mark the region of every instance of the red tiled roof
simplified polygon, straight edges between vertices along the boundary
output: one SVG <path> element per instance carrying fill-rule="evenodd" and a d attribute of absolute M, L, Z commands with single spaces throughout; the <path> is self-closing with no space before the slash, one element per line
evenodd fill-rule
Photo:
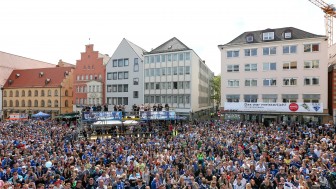
<path fill-rule="evenodd" d="M 62 81 L 64 80 L 66 76 L 66 72 L 70 73 L 70 71 L 74 68 L 68 67 L 55 67 L 53 68 L 45 68 L 33 69 L 17 70 L 13 70 L 10 76 L 6 82 L 4 86 L 4 88 L 23 88 L 28 87 L 56 87 L 60 86 Z M 42 76 L 39 75 L 43 72 Z M 49 82 L 45 82 L 48 80 L 49 78 Z"/>

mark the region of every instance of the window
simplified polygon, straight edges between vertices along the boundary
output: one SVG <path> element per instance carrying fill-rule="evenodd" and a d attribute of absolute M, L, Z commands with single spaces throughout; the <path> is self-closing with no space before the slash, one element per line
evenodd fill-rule
<path fill-rule="evenodd" d="M 295 45 L 286 45 L 284 46 L 283 47 L 283 54 L 293 54 L 297 52 L 297 46 Z"/>
<path fill-rule="evenodd" d="M 150 89 L 153 90 L 155 85 L 154 81 L 153 83 L 152 81 L 150 84 Z"/>
<path fill-rule="evenodd" d="M 19 97 L 19 91 L 17 89 L 15 92 L 15 96 L 18 97 Z"/>
<path fill-rule="evenodd" d="M 129 75 L 128 77 L 128 72 L 124 72 L 124 79 L 128 79 Z"/>
<path fill-rule="evenodd" d="M 107 80 L 112 80 L 112 74 L 113 73 L 109 72 L 107 74 Z"/>
<path fill-rule="evenodd" d="M 55 90 L 54 92 L 54 96 L 58 96 L 58 90 Z"/>
<path fill-rule="evenodd" d="M 41 90 L 41 96 L 45 96 L 45 94 L 44 90 Z"/>
<path fill-rule="evenodd" d="M 295 61 L 291 62 L 284 62 L 283 65 L 283 70 L 288 70 L 297 69 L 297 62 Z"/>
<path fill-rule="evenodd" d="M 298 96 L 297 94 L 282 94 L 283 103 L 288 103 L 297 102 Z"/>
<path fill-rule="evenodd" d="M 113 67 L 117 67 L 118 65 L 118 60 L 113 60 Z"/>
<path fill-rule="evenodd" d="M 128 97 L 123 97 L 123 103 L 124 105 L 128 105 Z"/>
<path fill-rule="evenodd" d="M 178 67 L 179 71 L 179 75 L 183 75 L 184 73 L 184 66 L 180 66 Z"/>
<path fill-rule="evenodd" d="M 138 98 L 139 96 L 138 95 L 138 91 L 133 91 L 133 98 Z"/>
<path fill-rule="evenodd" d="M 245 86 L 257 86 L 257 79 L 246 79 L 245 82 Z"/>
<path fill-rule="evenodd" d="M 161 55 L 161 62 L 165 62 L 166 60 L 166 55 Z"/>
<path fill-rule="evenodd" d="M 145 90 L 149 90 L 149 83 L 145 83 Z"/>
<path fill-rule="evenodd" d="M 150 76 L 149 73 L 149 69 L 145 69 L 145 77 L 149 77 Z"/>
<path fill-rule="evenodd" d="M 303 102 L 306 103 L 319 103 L 320 98 L 320 94 L 302 94 Z"/>
<path fill-rule="evenodd" d="M 185 98 L 186 96 L 186 101 L 185 102 L 186 104 L 190 104 L 190 95 L 186 95 Z"/>
<path fill-rule="evenodd" d="M 159 90 L 160 88 L 160 83 L 158 82 L 156 83 L 155 84 L 155 89 Z"/>
<path fill-rule="evenodd" d="M 185 69 L 185 74 L 188 75 L 190 74 L 190 66 L 186 66 Z"/>
<path fill-rule="evenodd" d="M 274 40 L 274 32 L 266 32 L 262 34 L 263 38 L 264 41 L 273 40 Z"/>
<path fill-rule="evenodd" d="M 38 91 L 36 89 L 34 92 L 34 96 L 38 96 Z"/>
<path fill-rule="evenodd" d="M 7 97 L 7 91 L 4 91 L 3 96 L 6 97 Z"/>
<path fill-rule="evenodd" d="M 118 72 L 113 72 L 112 74 L 112 78 L 113 80 L 117 80 L 118 76 Z"/>
<path fill-rule="evenodd" d="M 65 90 L 65 96 L 68 96 L 68 90 Z M 44 90 L 43 93 L 44 95 Z"/>
<path fill-rule="evenodd" d="M 45 107 L 45 101 L 43 100 L 41 100 L 41 107 Z"/>
<path fill-rule="evenodd" d="M 157 63 L 161 62 L 160 61 L 160 55 L 155 55 L 156 64 Z"/>
<path fill-rule="evenodd" d="M 240 96 L 240 95 L 231 94 L 233 95 L 228 94 L 230 95 L 226 95 L 226 98 L 227 102 L 239 102 Z"/>
<path fill-rule="evenodd" d="M 9 105 L 11 107 L 13 107 L 13 101 L 11 99 Z"/>
<path fill-rule="evenodd" d="M 173 82 L 173 89 L 178 89 L 178 84 L 177 83 L 179 82 Z"/>
<path fill-rule="evenodd" d="M 308 77 L 304 78 L 304 85 L 319 85 L 319 78 L 315 77 Z"/>
<path fill-rule="evenodd" d="M 239 50 L 230 50 L 228 51 L 227 52 L 227 56 L 228 58 L 233 57 L 239 57 Z"/>
<path fill-rule="evenodd" d="M 292 38 L 292 33 L 289 31 L 284 33 L 284 37 L 285 39 L 289 39 Z"/>
<path fill-rule="evenodd" d="M 149 62 L 149 57 L 147 55 L 145 58 L 145 64 L 148 64 Z"/>
<path fill-rule="evenodd" d="M 172 83 L 171 82 L 167 82 L 167 89 L 172 89 Z"/>
<path fill-rule="evenodd" d="M 176 52 L 174 55 L 173 53 L 173 61 L 177 61 L 178 54 L 177 56 Z"/>
<path fill-rule="evenodd" d="M 133 78 L 133 85 L 139 85 L 139 78 Z"/>
<path fill-rule="evenodd" d="M 55 100 L 54 103 L 54 107 L 58 107 L 58 100 Z M 83 104 L 82 99 L 81 100 L 81 104 Z"/>
<path fill-rule="evenodd" d="M 120 84 L 118 86 L 118 92 L 122 92 L 123 90 L 123 86 L 124 85 Z"/>
<path fill-rule="evenodd" d="M 162 72 L 161 75 L 164 76 L 166 75 L 166 68 L 164 67 L 162 68 L 161 69 Z"/>
<path fill-rule="evenodd" d="M 171 67 L 167 67 L 167 75 L 172 75 L 172 68 Z"/>
<path fill-rule="evenodd" d="M 87 76 L 86 74 L 86 80 L 90 79 L 89 78 L 88 74 Z"/>
<path fill-rule="evenodd" d="M 239 80 L 228 80 L 228 87 L 239 87 Z"/>
<path fill-rule="evenodd" d="M 138 72 L 139 71 L 139 67 L 138 58 L 134 58 L 134 66 L 133 70 L 134 72 Z"/>
<path fill-rule="evenodd" d="M 150 63 L 154 63 L 154 56 L 150 56 Z"/>
<path fill-rule="evenodd" d="M 90 74 L 90 80 L 93 80 L 93 75 Z"/>
<path fill-rule="evenodd" d="M 118 59 L 118 67 L 123 67 L 124 64 L 124 60 L 122 59 Z"/>
<path fill-rule="evenodd" d="M 276 53 L 276 47 L 264 47 L 263 50 L 263 55 L 275 55 Z"/>
<path fill-rule="evenodd" d="M 166 89 L 166 82 L 161 82 L 161 89 Z"/>
<path fill-rule="evenodd" d="M 173 103 L 177 103 L 177 96 L 173 96 Z"/>
<path fill-rule="evenodd" d="M 258 98 L 258 95 L 253 95 L 255 94 L 251 95 L 244 95 L 244 102 L 250 102 L 254 103 L 257 102 Z"/>
<path fill-rule="evenodd" d="M 173 75 L 177 75 L 178 69 L 177 67 L 173 67 Z"/>
<path fill-rule="evenodd" d="M 184 82 L 182 81 L 180 82 L 178 82 L 178 89 L 183 89 L 183 86 Z"/>
<path fill-rule="evenodd" d="M 51 107 L 52 103 L 51 105 L 51 100 L 48 100 L 47 102 L 47 106 L 50 107 Z M 78 99 L 77 98 L 77 100 L 78 100 Z M 78 104 L 78 103 L 77 102 L 77 104 Z"/>
<path fill-rule="evenodd" d="M 297 78 L 284 78 L 283 81 L 283 85 L 286 86 L 296 86 L 297 84 Z"/>
<path fill-rule="evenodd" d="M 253 48 L 249 49 L 244 49 L 244 52 L 245 56 L 257 56 L 257 48 Z"/>
<path fill-rule="evenodd" d="M 107 85 L 107 92 L 112 92 L 112 85 Z"/>
<path fill-rule="evenodd" d="M 21 106 L 24 107 L 25 107 L 25 100 L 22 100 L 21 102 Z"/>
<path fill-rule="evenodd" d="M 276 70 L 276 63 L 263 63 L 263 70 L 266 71 L 272 70 Z"/>
<path fill-rule="evenodd" d="M 180 53 L 179 56 L 179 61 L 183 61 L 184 59 L 184 53 Z"/>
<path fill-rule="evenodd" d="M 275 103 L 276 102 L 278 97 L 277 96 L 279 95 L 275 94 L 262 94 L 262 101 L 265 103 Z"/>
<path fill-rule="evenodd" d="M 34 103 L 34 107 L 38 107 L 38 100 L 35 100 Z"/>
<path fill-rule="evenodd" d="M 120 80 L 124 78 L 124 72 L 118 72 L 118 79 Z"/>
<path fill-rule="evenodd" d="M 125 67 L 129 65 L 129 59 L 124 59 L 124 65 Z"/>
<path fill-rule="evenodd" d="M 124 84 L 123 87 L 124 91 L 123 89 L 123 92 L 128 92 L 128 84 Z"/>
<path fill-rule="evenodd" d="M 161 72 L 161 68 L 156 68 L 155 71 L 155 76 L 160 76 Z"/>
<path fill-rule="evenodd" d="M 48 92 L 48 96 L 51 96 L 51 90 L 49 88 Z"/>
<path fill-rule="evenodd" d="M 253 35 L 247 35 L 246 38 L 246 42 L 249 43 L 253 42 Z"/>
<path fill-rule="evenodd" d="M 117 92 L 117 90 L 118 86 L 116 85 L 112 85 L 112 92 Z"/>
<path fill-rule="evenodd" d="M 185 57 L 186 62 L 188 60 L 189 62 L 190 58 L 190 52 L 186 52 Z"/>
<path fill-rule="evenodd" d="M 172 60 L 172 55 L 170 54 L 168 54 L 167 57 L 168 62 L 171 62 Z"/>
<path fill-rule="evenodd" d="M 19 101 L 17 99 L 15 102 L 15 106 L 17 107 L 21 106 L 19 104 Z"/>
<path fill-rule="evenodd" d="M 23 97 L 25 97 L 25 92 L 26 91 L 22 90 L 21 95 Z"/>
<path fill-rule="evenodd" d="M 319 44 L 304 44 L 304 52 L 314 52 L 319 51 Z"/>
<path fill-rule="evenodd" d="M 263 86 L 276 86 L 276 79 L 267 78 L 269 79 L 264 79 L 263 82 Z"/>
<path fill-rule="evenodd" d="M 257 64 L 245 64 L 245 71 L 257 71 Z"/>
<path fill-rule="evenodd" d="M 307 69 L 312 69 L 315 68 L 313 69 L 319 68 L 319 60 L 312 60 L 310 61 L 304 61 L 304 68 Z"/>
<path fill-rule="evenodd" d="M 185 85 L 184 83 L 185 89 L 190 89 L 190 81 L 185 81 Z"/>
<path fill-rule="evenodd" d="M 3 102 L 3 106 L 6 107 L 7 107 L 7 101 L 5 99 Z"/>
<path fill-rule="evenodd" d="M 227 72 L 239 72 L 239 65 L 227 65 Z"/>

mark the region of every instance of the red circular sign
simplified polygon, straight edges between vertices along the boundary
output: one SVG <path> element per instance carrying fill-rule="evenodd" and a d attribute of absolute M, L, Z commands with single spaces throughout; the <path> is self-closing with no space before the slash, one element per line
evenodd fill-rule
<path fill-rule="evenodd" d="M 292 103 L 289 105 L 289 109 L 294 112 L 298 110 L 299 108 L 298 104 L 294 103 Z"/>

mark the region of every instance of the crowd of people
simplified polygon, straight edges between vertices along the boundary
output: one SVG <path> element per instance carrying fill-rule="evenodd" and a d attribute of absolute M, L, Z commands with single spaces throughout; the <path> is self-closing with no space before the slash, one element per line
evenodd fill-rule
<path fill-rule="evenodd" d="M 212 120 L 204 121 L 198 120 L 180 125 L 169 125 L 171 133 L 150 135 L 146 138 L 130 135 L 109 138 L 99 137 L 95 139 L 77 137 L 76 129 L 65 124 L 51 120 L 38 121 L 31 120 L 24 122 L 0 122 L 0 156 L 1 160 L 0 175 L 0 188 L 51 188 L 56 189 L 65 188 L 94 189 L 98 188 L 131 189 L 256 189 L 280 189 L 284 188 L 301 189 L 319 188 L 323 189 L 335 188 L 332 181 L 336 173 L 336 160 L 334 127 L 328 124 L 315 126 L 295 123 L 275 123 L 268 127 L 260 123 Z"/>

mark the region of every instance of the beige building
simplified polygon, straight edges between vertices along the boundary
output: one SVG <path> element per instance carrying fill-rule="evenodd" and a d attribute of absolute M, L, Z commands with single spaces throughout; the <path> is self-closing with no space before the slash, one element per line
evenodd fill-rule
<path fill-rule="evenodd" d="M 51 117 L 61 114 L 72 112 L 72 101 L 73 67 L 55 67 L 53 68 L 30 69 L 22 70 L 13 70 L 13 71 L 7 80 L 3 88 L 3 104 L 4 116 L 5 120 L 11 113 L 21 113 L 34 114 L 40 111 L 53 115 Z"/>
<path fill-rule="evenodd" d="M 222 106 L 226 113 L 227 118 L 232 118 L 244 120 L 256 120 L 268 124 L 275 121 L 320 122 L 325 122 L 328 118 L 328 46 L 326 36 L 317 35 L 292 27 L 287 28 L 269 29 L 258 31 L 245 32 L 227 44 L 218 46 L 221 53 L 221 86 Z"/>

